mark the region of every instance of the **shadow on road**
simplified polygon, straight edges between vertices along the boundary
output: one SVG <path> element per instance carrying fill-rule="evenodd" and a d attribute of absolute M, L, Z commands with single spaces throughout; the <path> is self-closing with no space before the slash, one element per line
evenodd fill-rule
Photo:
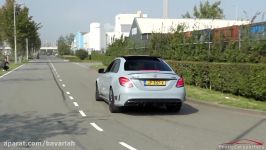
<path fill-rule="evenodd" d="M 168 112 L 165 107 L 130 107 L 123 110 L 123 113 L 130 115 L 141 116 L 145 116 L 145 115 L 149 116 L 154 115 L 188 115 L 193 114 L 198 112 L 198 109 L 188 104 L 184 103 L 180 112 L 174 113 Z"/>
<path fill-rule="evenodd" d="M 47 138 L 54 137 L 60 135 L 79 135 L 88 133 L 86 128 L 80 128 L 79 124 L 83 122 L 83 120 L 78 120 L 74 113 L 66 114 L 56 113 L 44 116 L 35 115 L 35 112 L 29 112 L 31 113 L 17 114 L 6 114 L 0 116 L 0 142 L 10 141 L 11 142 L 19 142 L 23 141 L 36 142 L 43 141 Z"/>
<path fill-rule="evenodd" d="M 47 79 L 43 78 L 32 78 L 28 77 L 30 78 L 14 78 L 4 79 L 0 81 L 3 82 L 8 82 L 9 84 L 13 83 L 17 84 L 19 82 L 34 82 L 48 80 L 48 77 Z"/>

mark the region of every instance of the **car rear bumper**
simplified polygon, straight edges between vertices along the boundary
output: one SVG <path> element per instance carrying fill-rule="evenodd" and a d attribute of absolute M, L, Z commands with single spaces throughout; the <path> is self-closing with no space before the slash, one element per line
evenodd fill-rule
<path fill-rule="evenodd" d="M 178 99 L 130 99 L 126 101 L 124 105 L 125 106 L 139 106 L 154 105 L 159 105 L 157 106 L 166 105 L 174 105 L 181 104 L 182 102 L 182 100 Z"/>
<path fill-rule="evenodd" d="M 118 92 L 118 95 L 115 95 L 115 105 L 120 106 L 126 106 L 145 105 L 150 105 L 148 104 L 154 105 L 159 104 L 157 105 L 165 104 L 169 105 L 173 104 L 177 104 L 181 103 L 186 100 L 185 99 L 186 95 L 185 90 L 184 88 L 174 88 L 169 90 L 163 91 L 146 91 L 134 90 L 136 91 L 130 90 L 120 90 L 120 92 Z"/>

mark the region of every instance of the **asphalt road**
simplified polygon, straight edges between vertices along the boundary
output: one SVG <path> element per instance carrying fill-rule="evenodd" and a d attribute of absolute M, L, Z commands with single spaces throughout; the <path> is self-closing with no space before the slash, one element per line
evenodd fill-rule
<path fill-rule="evenodd" d="M 95 80 L 97 76 L 97 72 L 91 69 L 89 64 L 85 64 L 68 62 L 54 57 L 41 56 L 41 58 L 25 65 L 5 76 L 0 78 L 0 149 L 63 149 L 86 150 L 179 150 L 214 150 L 218 149 L 218 145 L 227 142 L 238 139 L 243 139 L 258 140 L 266 143 L 266 116 L 250 114 L 246 113 L 187 102 L 180 113 L 169 113 L 163 109 L 155 108 L 138 109 L 134 108 L 118 114 L 111 114 L 105 102 L 96 102 L 94 94 L 95 88 Z M 34 144 L 40 144 L 35 147 Z M 56 144 L 61 144 L 60 147 Z M 22 142 L 27 143 L 23 145 Z"/>

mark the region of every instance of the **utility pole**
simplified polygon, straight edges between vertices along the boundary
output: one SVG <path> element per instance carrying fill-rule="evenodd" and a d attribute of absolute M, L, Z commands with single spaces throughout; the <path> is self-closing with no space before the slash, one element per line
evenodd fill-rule
<path fill-rule="evenodd" d="M 236 4 L 235 9 L 235 20 L 238 20 L 238 6 Z"/>
<path fill-rule="evenodd" d="M 238 37 L 239 35 L 238 40 L 239 38 L 238 43 L 238 47 L 240 51 L 241 49 L 241 30 L 239 29 Z M 240 26 L 240 28 L 241 28 L 241 27 Z"/>
<path fill-rule="evenodd" d="M 14 10 L 13 14 L 14 12 L 14 18 L 13 16 L 14 22 L 14 53 L 15 57 L 14 55 L 15 59 L 15 64 L 17 64 L 17 37 L 16 33 L 17 35 L 16 30 L 16 1 L 14 0 L 14 6 L 13 4 Z"/>
<path fill-rule="evenodd" d="M 28 42 L 28 38 L 26 38 L 26 56 L 27 62 L 29 59 L 29 55 Z"/>
<path fill-rule="evenodd" d="M 211 51 L 211 28 L 209 28 L 208 31 L 208 40 L 209 38 L 208 47 L 208 60 L 210 57 L 211 53 L 210 49 Z"/>

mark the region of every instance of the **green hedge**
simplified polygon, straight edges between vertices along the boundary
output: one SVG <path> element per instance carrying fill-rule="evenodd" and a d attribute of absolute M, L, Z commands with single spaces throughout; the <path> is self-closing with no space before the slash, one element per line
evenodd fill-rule
<path fill-rule="evenodd" d="M 75 55 L 81 60 L 83 60 L 88 57 L 88 52 L 86 50 L 80 49 L 81 50 L 77 50 Z"/>
<path fill-rule="evenodd" d="M 198 86 L 205 88 L 213 89 L 219 91 L 226 92 L 234 94 L 252 98 L 263 101 L 266 101 L 266 64 L 254 64 L 222 63 L 193 62 L 188 62 L 168 61 L 168 62 L 178 74 L 184 76 L 186 83 L 191 85 Z"/>
<path fill-rule="evenodd" d="M 91 56 L 91 58 L 92 60 L 101 62 L 106 66 L 108 66 L 112 61 L 112 60 L 116 58 L 115 56 L 110 56 L 102 54 L 96 53 L 98 52 L 93 52 Z"/>

